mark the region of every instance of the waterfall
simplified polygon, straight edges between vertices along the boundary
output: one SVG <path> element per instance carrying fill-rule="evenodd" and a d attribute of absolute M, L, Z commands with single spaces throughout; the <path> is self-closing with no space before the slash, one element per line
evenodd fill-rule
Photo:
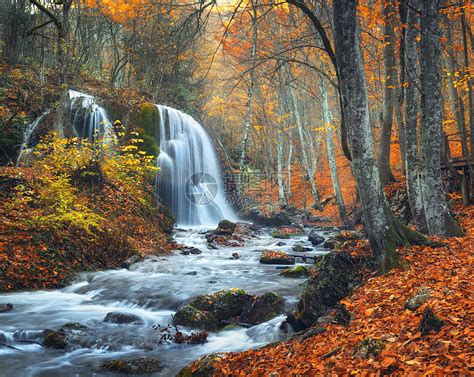
<path fill-rule="evenodd" d="M 27 127 L 24 132 L 22 145 L 21 146 L 17 159 L 16 163 L 16 167 L 18 167 L 27 150 L 28 150 L 31 137 L 36 129 L 42 122 L 45 117 L 49 114 L 49 110 L 45 112 L 31 123 Z"/>
<path fill-rule="evenodd" d="M 103 137 L 107 144 L 114 138 L 113 126 L 109 120 L 106 110 L 103 107 L 99 106 L 94 96 L 71 90 L 70 89 L 69 94 L 71 105 L 71 122 L 75 136 L 82 138 L 87 138 L 92 140 L 99 136 Z"/>
<path fill-rule="evenodd" d="M 156 185 L 157 193 L 161 198 L 164 204 L 170 208 L 175 215 L 178 225 L 216 225 L 221 219 L 233 220 L 237 218 L 232 208 L 226 201 L 223 178 L 217 157 L 211 141 L 202 126 L 190 116 L 178 110 L 165 106 L 157 105 L 159 113 L 159 124 L 160 154 L 157 160 L 157 165 L 161 170 L 157 173 Z"/>

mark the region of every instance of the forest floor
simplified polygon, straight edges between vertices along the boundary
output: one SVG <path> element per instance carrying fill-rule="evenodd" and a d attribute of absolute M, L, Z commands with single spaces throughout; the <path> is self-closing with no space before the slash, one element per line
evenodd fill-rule
<path fill-rule="evenodd" d="M 31 168 L 0 168 L 0 292 L 24 289 L 48 289 L 61 287 L 68 283 L 78 272 L 121 267 L 125 261 L 135 255 L 139 258 L 148 254 L 163 254 L 169 252 L 170 246 L 167 235 L 163 231 L 160 221 L 160 214 L 152 211 L 141 204 L 123 186 L 107 183 L 95 190 L 79 190 L 74 200 L 84 205 L 101 219 L 102 230 L 90 234 L 81 229 L 55 221 L 50 224 L 40 224 L 37 219 L 41 216 L 50 214 L 51 210 L 36 190 L 35 181 L 41 179 Z"/>
<path fill-rule="evenodd" d="M 440 247 L 419 246 L 399 250 L 402 260 L 401 267 L 381 276 L 374 274 L 366 277 L 366 282 L 342 301 L 353 316 L 348 327 L 332 323 L 325 325 L 325 332 L 302 340 L 296 339 L 254 350 L 238 353 L 218 354 L 212 361 L 215 376 L 285 376 L 394 374 L 399 375 L 468 375 L 474 371 L 474 363 L 472 351 L 472 340 L 474 333 L 474 307 L 472 300 L 474 233 L 474 206 L 464 207 L 460 198 L 452 200 L 452 209 L 465 230 L 465 237 L 448 239 L 438 239 Z M 424 334 L 420 331 L 420 324 L 429 307 L 444 323 L 439 332 Z M 428 300 L 413 311 L 406 308 L 407 301 L 420 293 L 427 294 Z M 352 248 L 351 254 L 367 253 L 367 243 L 359 240 Z M 192 366 L 198 368 L 199 362 Z"/>

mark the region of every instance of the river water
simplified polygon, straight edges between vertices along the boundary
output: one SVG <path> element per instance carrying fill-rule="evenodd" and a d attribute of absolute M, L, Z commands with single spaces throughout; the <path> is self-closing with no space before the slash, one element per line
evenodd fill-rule
<path fill-rule="evenodd" d="M 242 288 L 252 294 L 261 294 L 272 290 L 285 298 L 289 308 L 294 306 L 302 289 L 303 279 L 289 279 L 278 276 L 281 270 L 275 266 L 259 265 L 260 251 L 267 249 L 287 251 L 297 242 L 311 247 L 306 235 L 297 236 L 290 240 L 283 240 L 287 245 L 278 247 L 274 246 L 278 240 L 272 239 L 269 229 L 257 239 L 248 241 L 244 247 L 235 248 L 225 247 L 218 250 L 208 250 L 203 228 L 176 230 L 175 239 L 178 243 L 199 248 L 204 252 L 199 255 L 181 255 L 178 250 L 171 256 L 151 257 L 126 269 L 81 274 L 73 284 L 61 290 L 24 292 L 0 295 L 0 303 L 12 303 L 15 309 L 0 315 L 0 342 L 13 346 L 19 350 L 0 346 L 0 376 L 17 377 L 30 376 L 53 377 L 76 376 L 112 376 L 116 374 L 103 371 L 100 365 L 109 360 L 118 358 L 157 357 L 166 367 L 155 376 L 173 376 L 185 365 L 203 355 L 215 352 L 236 351 L 260 347 L 271 342 L 282 340 L 289 336 L 279 329 L 283 316 L 253 327 L 210 333 L 207 344 L 195 345 L 158 344 L 160 333 L 152 327 L 158 324 L 164 326 L 171 323 L 171 315 L 182 305 L 198 295 L 211 293 L 226 288 Z M 41 346 L 41 334 L 44 329 L 58 329 L 68 322 L 77 322 L 88 328 L 73 332 L 69 337 L 71 347 L 66 351 L 46 349 Z M 103 323 L 106 313 L 117 311 L 136 314 L 143 319 L 143 325 Z M 318 246 L 303 255 L 315 255 L 325 253 L 324 249 Z M 239 252 L 240 259 L 234 261 L 231 257 L 234 252 Z M 183 328 L 184 333 L 193 330 Z"/>

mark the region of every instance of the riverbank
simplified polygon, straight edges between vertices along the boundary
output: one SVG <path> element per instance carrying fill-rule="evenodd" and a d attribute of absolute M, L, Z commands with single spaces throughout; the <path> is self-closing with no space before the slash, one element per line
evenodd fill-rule
<path fill-rule="evenodd" d="M 419 373 L 425 375 L 468 375 L 472 370 L 472 351 L 470 342 L 473 332 L 472 276 L 474 241 L 474 206 L 463 207 L 460 198 L 453 200 L 452 208 L 466 232 L 464 237 L 443 240 L 439 239 L 439 247 L 425 246 L 399 250 L 403 260 L 401 267 L 384 276 L 373 275 L 365 279 L 366 283 L 358 288 L 342 302 L 350 313 L 350 323 L 346 326 L 334 323 L 317 323 L 317 334 L 262 348 L 239 353 L 220 354 L 193 364 L 190 371 L 196 372 L 205 365 L 215 376 L 246 375 L 265 376 L 322 375 L 328 373 L 343 375 L 370 373 L 405 375 L 409 373 Z M 366 252 L 366 245 L 361 243 L 352 250 L 355 255 Z"/>
<path fill-rule="evenodd" d="M 122 266 L 126 260 L 132 257 L 138 261 L 146 255 L 155 254 L 161 255 L 169 252 L 170 244 L 165 231 L 170 229 L 173 221 L 166 210 L 157 205 L 150 205 L 154 199 L 151 186 L 145 184 L 141 190 L 143 197 L 138 196 L 119 179 L 105 179 L 98 185 L 85 186 L 78 183 L 71 185 L 71 175 L 62 180 L 55 176 L 33 168 L 9 168 L 5 167 L 0 169 L 0 292 L 5 292 L 28 289 L 49 289 L 63 287 L 73 279 L 78 272 L 112 269 Z"/>

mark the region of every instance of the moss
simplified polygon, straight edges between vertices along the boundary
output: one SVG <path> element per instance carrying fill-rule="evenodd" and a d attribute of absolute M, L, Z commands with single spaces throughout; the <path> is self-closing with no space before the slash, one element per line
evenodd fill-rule
<path fill-rule="evenodd" d="M 148 103 L 143 103 L 137 111 L 133 112 L 131 116 L 131 126 L 139 132 L 140 138 L 144 141 L 141 145 L 141 150 L 146 151 L 148 155 L 158 156 L 160 151 L 159 146 L 160 142 L 159 123 L 159 112 L 155 104 Z"/>
<path fill-rule="evenodd" d="M 213 375 L 215 369 L 213 364 L 217 363 L 221 361 L 221 354 L 215 353 L 203 357 L 199 359 L 193 363 L 189 366 L 187 366 L 180 371 L 175 377 L 208 377 Z"/>
<path fill-rule="evenodd" d="M 44 334 L 43 346 L 47 348 L 59 349 L 63 349 L 67 348 L 68 344 L 66 336 L 66 334 L 62 331 L 46 330 L 45 329 Z"/>
<path fill-rule="evenodd" d="M 173 322 L 175 325 L 179 325 L 188 327 L 199 328 L 210 331 L 214 331 L 219 329 L 219 321 L 211 313 L 200 310 L 190 305 L 186 305 L 180 308 L 173 318 Z"/>
<path fill-rule="evenodd" d="M 241 317 L 242 321 L 254 325 L 259 324 L 270 320 L 274 318 L 285 311 L 285 300 L 280 296 L 272 292 L 268 292 L 263 295 L 258 297 L 254 300 L 253 304 Z"/>
<path fill-rule="evenodd" d="M 88 328 L 80 323 L 70 322 L 65 324 L 61 327 L 64 329 L 77 330 L 82 330 Z"/>
<path fill-rule="evenodd" d="M 122 359 L 108 361 L 102 365 L 103 369 L 114 372 L 117 372 L 125 374 L 148 374 L 157 372 L 161 370 L 162 368 L 161 364 L 158 359 L 154 358 L 137 358 L 139 359 L 121 360 Z"/>
<path fill-rule="evenodd" d="M 273 231 L 272 233 L 272 237 L 274 238 L 281 239 L 289 239 L 291 238 L 291 234 L 289 233 L 282 233 L 277 231 Z"/>
<path fill-rule="evenodd" d="M 299 266 L 289 269 L 287 269 L 280 273 L 280 277 L 281 276 L 288 278 L 298 278 L 307 277 L 309 274 L 309 269 L 303 266 Z"/>

